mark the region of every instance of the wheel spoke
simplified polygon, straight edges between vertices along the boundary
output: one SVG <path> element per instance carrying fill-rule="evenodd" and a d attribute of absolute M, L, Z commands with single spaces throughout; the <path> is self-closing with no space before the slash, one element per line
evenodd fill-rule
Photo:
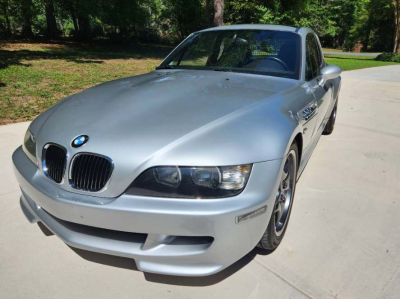
<path fill-rule="evenodd" d="M 282 214 L 282 207 L 280 203 L 278 201 L 278 205 L 277 203 L 274 213 L 276 214 L 275 221 L 275 223 L 278 224 L 281 218 Z"/>
<path fill-rule="evenodd" d="M 282 174 L 282 178 L 281 181 L 285 181 L 287 178 L 289 174 L 289 172 L 285 172 L 285 169 L 284 169 Z"/>
<path fill-rule="evenodd" d="M 287 191 L 290 187 L 290 177 L 291 179 L 290 170 L 290 166 L 289 158 L 288 160 L 285 164 L 283 171 L 281 182 L 281 191 Z"/>
<path fill-rule="evenodd" d="M 288 164 L 290 164 L 289 159 L 285 162 L 285 164 L 283 170 L 281 181 L 284 181 L 287 177 L 289 174 L 290 165 Z"/>
<path fill-rule="evenodd" d="M 285 210 L 286 201 L 284 201 L 280 203 L 281 208 L 280 209 L 283 214 L 284 208 Z"/>
<path fill-rule="evenodd" d="M 281 188 L 282 192 L 284 192 L 288 190 L 289 190 L 290 186 L 290 182 L 291 178 L 290 173 L 289 173 L 284 181 L 283 180 L 281 186 L 283 187 Z"/>
<path fill-rule="evenodd" d="M 278 201 L 277 204 L 276 204 L 274 212 L 276 213 L 277 211 L 278 213 L 281 208 L 280 204 L 279 203 Z"/>

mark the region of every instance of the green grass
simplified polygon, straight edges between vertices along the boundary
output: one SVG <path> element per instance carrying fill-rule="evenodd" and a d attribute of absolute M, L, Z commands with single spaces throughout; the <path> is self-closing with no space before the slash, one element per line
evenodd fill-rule
<path fill-rule="evenodd" d="M 66 96 L 73 94 L 95 85 L 115 79 L 132 76 L 152 71 L 161 61 L 171 49 L 165 47 L 134 45 L 136 46 L 115 47 L 104 45 L 83 45 L 72 43 L 0 43 L 0 125 L 19 121 L 30 120 Z"/>
<path fill-rule="evenodd" d="M 392 65 L 400 65 L 399 63 L 389 62 L 376 61 L 374 57 L 362 56 L 335 55 L 331 55 L 325 54 L 325 59 L 329 65 L 337 65 L 344 70 L 353 70 L 374 67 Z"/>

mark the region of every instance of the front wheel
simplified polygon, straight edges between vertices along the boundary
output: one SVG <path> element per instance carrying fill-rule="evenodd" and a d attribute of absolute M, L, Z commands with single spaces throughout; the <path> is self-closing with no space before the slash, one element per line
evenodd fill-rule
<path fill-rule="evenodd" d="M 258 245 L 258 247 L 268 250 L 274 250 L 278 247 L 282 240 L 286 231 L 290 216 L 295 193 L 298 159 L 298 146 L 294 143 L 290 148 L 288 156 L 286 158 L 279 187 L 276 195 L 276 199 L 274 205 L 274 209 L 271 216 L 270 221 L 265 232 Z"/>
<path fill-rule="evenodd" d="M 324 135 L 329 135 L 333 132 L 336 119 L 337 113 L 338 100 L 337 100 L 332 112 L 329 119 L 327 124 L 326 125 L 323 132 Z"/>

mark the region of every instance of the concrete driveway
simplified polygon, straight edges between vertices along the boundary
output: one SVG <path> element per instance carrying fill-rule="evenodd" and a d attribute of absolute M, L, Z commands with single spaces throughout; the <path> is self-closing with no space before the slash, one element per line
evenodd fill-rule
<path fill-rule="evenodd" d="M 400 298 L 400 65 L 344 72 L 336 129 L 332 135 L 322 137 L 299 182 L 291 220 L 286 236 L 279 249 L 269 256 L 255 250 L 226 270 L 214 276 L 202 278 L 183 278 L 146 274 L 136 271 L 133 260 L 109 256 L 71 249 L 54 236 L 46 236 L 38 225 L 30 225 L 19 208 L 20 193 L 12 172 L 11 155 L 14 149 L 21 144 L 28 122 L 0 127 L 0 298 L 232 298 Z"/>

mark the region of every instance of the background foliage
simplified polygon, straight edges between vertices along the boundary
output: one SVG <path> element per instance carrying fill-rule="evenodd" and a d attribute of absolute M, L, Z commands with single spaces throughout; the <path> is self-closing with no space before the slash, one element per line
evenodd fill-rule
<path fill-rule="evenodd" d="M 216 9 L 222 9 L 219 24 L 268 23 L 312 27 L 319 35 L 324 46 L 348 50 L 354 49 L 356 43 L 362 43 L 366 51 L 393 51 L 396 32 L 396 4 L 398 12 L 399 0 L 229 0 L 80 0 L 0 0 L 0 38 L 33 38 L 44 37 L 51 38 L 70 37 L 78 40 L 107 39 L 122 42 L 142 42 L 174 44 L 186 36 L 191 32 L 212 26 Z"/>

